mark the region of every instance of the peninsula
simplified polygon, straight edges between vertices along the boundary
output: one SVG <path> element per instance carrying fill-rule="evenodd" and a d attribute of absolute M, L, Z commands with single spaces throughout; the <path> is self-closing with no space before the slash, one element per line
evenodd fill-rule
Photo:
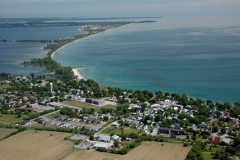
<path fill-rule="evenodd" d="M 53 56 L 61 49 L 67 45 L 69 44 L 89 37 L 115 27 L 118 27 L 129 24 L 135 22 L 100 22 L 96 23 L 92 23 L 83 25 L 80 29 L 86 31 L 87 33 L 70 37 L 67 39 L 60 39 L 52 41 L 48 40 L 39 40 L 39 42 L 54 42 L 52 43 L 48 43 L 44 48 L 44 50 L 48 50 L 47 56 L 43 58 L 34 58 L 32 59 L 28 62 L 24 61 L 21 65 L 28 66 L 43 66 L 47 69 L 44 71 L 60 79 L 69 79 L 74 78 L 74 73 L 78 78 L 82 78 L 79 73 L 77 75 L 77 70 L 73 70 L 73 68 L 77 68 L 88 67 L 91 65 L 78 66 L 70 67 L 66 66 L 62 66 L 62 65 L 53 60 Z M 27 40 L 21 40 L 17 42 L 35 42 L 37 41 Z"/>

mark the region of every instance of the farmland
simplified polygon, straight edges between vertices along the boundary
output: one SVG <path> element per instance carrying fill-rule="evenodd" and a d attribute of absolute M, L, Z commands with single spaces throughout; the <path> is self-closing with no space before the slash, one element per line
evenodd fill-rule
<path fill-rule="evenodd" d="M 9 160 L 16 159 L 23 159 L 27 160 L 38 159 L 47 159 L 51 160 L 55 159 L 59 159 L 63 157 L 71 152 L 73 144 L 69 141 L 65 141 L 64 138 L 65 137 L 72 135 L 68 133 L 51 132 L 43 131 L 37 131 L 29 130 L 20 133 L 4 140 L 0 142 L 0 146 L 1 150 L 0 151 L 1 159 L 5 159 Z"/>
<path fill-rule="evenodd" d="M 148 159 L 155 160 L 163 159 L 166 160 L 184 160 L 186 157 L 191 148 L 192 147 L 185 147 L 181 144 L 168 143 L 156 142 L 143 142 L 142 144 L 125 155 L 119 155 L 101 152 L 93 151 L 81 150 L 75 151 L 70 154 L 63 159 L 65 160 L 78 159 L 99 160 L 122 160 L 120 159 L 129 160 L 150 160 Z"/>
<path fill-rule="evenodd" d="M 8 135 L 12 132 L 17 131 L 17 129 L 12 129 L 0 128 L 0 139 L 3 138 Z"/>

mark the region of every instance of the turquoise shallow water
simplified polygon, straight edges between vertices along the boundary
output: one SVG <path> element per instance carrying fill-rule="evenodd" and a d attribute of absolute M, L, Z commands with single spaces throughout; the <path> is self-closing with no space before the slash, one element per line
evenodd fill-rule
<path fill-rule="evenodd" d="M 162 28 L 160 23 L 150 24 L 133 24 L 118 28 L 115 28 L 69 45 L 55 54 L 54 59 L 63 64 L 73 66 L 90 64 L 94 66 L 80 70 L 81 74 L 88 79 L 94 79 L 102 86 L 113 86 L 131 89 L 145 89 L 153 91 L 160 90 L 164 92 L 177 93 L 184 93 L 192 97 L 199 97 L 205 99 L 210 99 L 221 102 L 229 102 L 240 101 L 240 27 L 203 27 L 185 28 L 187 27 L 166 29 Z"/>
<path fill-rule="evenodd" d="M 0 28 L 0 40 L 5 38 L 9 42 L 0 42 L 0 72 L 5 72 L 10 73 L 16 75 L 24 75 L 28 74 L 32 72 L 34 73 L 38 73 L 44 69 L 41 67 L 25 67 L 19 64 L 24 61 L 28 61 L 33 58 L 41 58 L 47 55 L 47 51 L 43 51 L 43 47 L 48 44 L 34 43 L 19 43 L 15 40 L 44 40 L 68 38 L 70 36 L 76 35 L 84 33 L 84 31 L 77 30 L 81 27 L 79 26 L 70 26 L 66 27 L 28 27 L 6 28 Z"/>

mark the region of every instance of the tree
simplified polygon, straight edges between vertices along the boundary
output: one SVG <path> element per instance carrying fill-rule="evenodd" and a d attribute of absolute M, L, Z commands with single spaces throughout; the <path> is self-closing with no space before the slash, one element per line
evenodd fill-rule
<path fill-rule="evenodd" d="M 89 139 L 90 140 L 94 141 L 92 140 L 94 140 L 94 136 L 92 134 Z"/>
<path fill-rule="evenodd" d="M 234 140 L 233 144 L 235 145 L 233 146 L 237 146 L 240 145 L 240 137 L 235 137 Z"/>
<path fill-rule="evenodd" d="M 221 128 L 220 132 L 222 133 L 220 134 L 225 134 L 226 133 L 226 129 L 224 128 L 225 127 Z"/>
<path fill-rule="evenodd" d="M 109 119 L 109 117 L 108 116 L 104 116 L 103 120 L 104 118 L 104 121 L 108 121 Z"/>
<path fill-rule="evenodd" d="M 118 140 L 114 140 L 114 147 L 118 148 L 120 146 L 120 142 Z"/>
<path fill-rule="evenodd" d="M 218 132 L 219 129 L 218 126 L 214 126 L 212 129 L 213 134 L 214 133 Z"/>
<path fill-rule="evenodd" d="M 18 119 L 19 118 L 22 116 L 22 112 L 18 110 L 14 113 L 17 115 Z"/>
<path fill-rule="evenodd" d="M 30 73 L 31 78 L 34 79 L 35 78 L 35 74 L 34 73 Z"/>

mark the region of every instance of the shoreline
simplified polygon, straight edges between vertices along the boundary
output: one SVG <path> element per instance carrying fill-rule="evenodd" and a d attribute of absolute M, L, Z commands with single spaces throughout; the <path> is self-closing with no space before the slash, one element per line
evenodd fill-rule
<path fill-rule="evenodd" d="M 54 60 L 53 56 L 59 51 L 68 45 L 81 40 L 91 37 L 100 33 L 102 33 L 103 32 L 99 32 L 99 33 L 90 35 L 86 37 L 75 40 L 74 41 L 64 45 L 59 48 L 51 54 L 52 61 L 53 60 Z M 88 80 L 86 78 L 82 76 L 78 70 L 80 68 L 73 68 L 72 66 L 72 70 L 75 76 L 79 77 L 77 78 L 81 80 L 81 79 Z"/>
<path fill-rule="evenodd" d="M 82 79 L 86 80 L 87 79 L 83 77 L 78 70 L 80 68 L 72 68 L 72 70 L 75 76 L 79 77 L 77 78 L 81 80 Z"/>
<path fill-rule="evenodd" d="M 74 41 L 64 45 L 59 48 L 51 54 L 51 57 L 54 61 L 53 57 L 58 51 L 62 49 L 68 45 L 81 40 L 91 37 L 95 35 L 97 35 L 106 31 L 114 28 L 118 28 L 132 24 L 133 23 L 130 23 L 117 27 L 110 28 L 105 30 L 98 33 L 93 34 L 86 37 L 75 40 Z"/>
<path fill-rule="evenodd" d="M 127 24 L 117 27 L 110 28 L 105 30 L 105 31 L 97 33 L 87 36 L 83 38 L 77 39 L 72 42 L 69 43 L 62 46 L 52 53 L 51 56 L 52 60 L 54 60 L 53 56 L 59 51 L 68 45 L 85 39 L 93 36 L 104 32 L 111 29 L 116 28 L 118 28 L 132 24 L 133 23 L 128 23 L 130 24 Z M 81 68 L 76 68 L 72 67 L 72 70 L 75 76 L 79 77 L 77 78 L 81 80 L 82 79 L 87 80 L 86 78 L 81 75 L 78 69 L 79 69 Z"/>
<path fill-rule="evenodd" d="M 68 45 L 81 40 L 85 39 L 98 34 L 103 32 L 98 32 L 100 33 L 90 35 L 86 37 L 75 40 L 74 41 L 64 45 L 59 48 L 51 54 L 51 57 L 54 61 L 53 57 L 56 53 Z"/>

